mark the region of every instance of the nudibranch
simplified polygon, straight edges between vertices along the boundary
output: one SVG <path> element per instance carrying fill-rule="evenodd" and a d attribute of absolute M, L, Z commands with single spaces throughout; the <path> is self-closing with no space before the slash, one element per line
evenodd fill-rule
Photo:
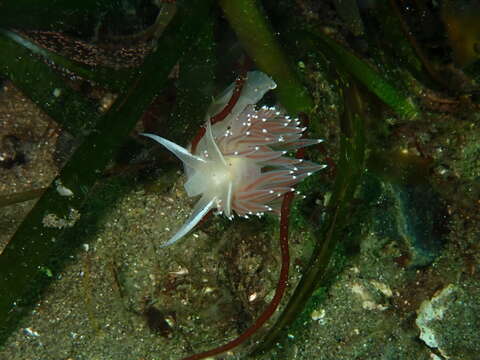
<path fill-rule="evenodd" d="M 213 209 L 231 219 L 236 215 L 244 217 L 251 215 L 261 216 L 267 212 L 280 213 L 282 195 L 294 190 L 293 186 L 313 173 L 326 167 L 309 161 L 285 156 L 288 152 L 303 147 L 320 143 L 322 139 L 304 139 L 301 134 L 306 130 L 297 119 L 291 118 L 278 108 L 264 106 L 257 109 L 256 104 L 267 91 L 276 88 L 276 83 L 267 75 L 259 71 L 248 72 L 239 97 L 229 114 L 222 120 L 212 125 L 210 119 L 223 110 L 233 95 L 235 88 L 235 83 L 229 86 L 210 106 L 206 114 L 205 133 L 195 146 L 184 148 L 166 139 L 153 134 L 142 134 L 160 143 L 175 155 L 183 162 L 187 179 L 184 186 L 189 197 L 201 196 L 192 213 L 185 223 L 163 246 L 171 245 L 190 232 L 208 212 Z"/>

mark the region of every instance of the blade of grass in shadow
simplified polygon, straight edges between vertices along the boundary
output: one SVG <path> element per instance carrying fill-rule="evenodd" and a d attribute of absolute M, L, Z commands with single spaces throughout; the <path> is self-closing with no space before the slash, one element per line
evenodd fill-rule
<path fill-rule="evenodd" d="M 192 0 L 179 6 L 178 12 L 158 43 L 158 50 L 146 58 L 140 70 L 140 75 L 126 92 L 120 96 L 109 111 L 99 120 L 95 129 L 88 136 L 71 157 L 59 176 L 46 191 L 21 224 L 0 256 L 0 344 L 4 342 L 17 323 L 23 313 L 21 304 L 30 304 L 37 299 L 45 285 L 45 276 L 42 271 L 64 247 L 72 247 L 64 231 L 74 229 L 75 223 L 81 215 L 81 208 L 87 199 L 92 188 L 113 156 L 129 135 L 139 118 L 161 89 L 174 65 L 190 46 L 208 14 L 212 1 L 200 0 Z"/>
<path fill-rule="evenodd" d="M 89 66 L 66 58 L 53 52 L 39 46 L 28 39 L 14 32 L 5 30 L 0 30 L 0 34 L 4 37 L 9 39 L 21 46 L 29 50 L 34 54 L 43 58 L 43 60 L 65 69 L 85 79 L 90 80 L 96 83 L 100 86 L 118 92 L 126 88 L 131 81 L 135 71 L 131 69 L 115 69 L 102 66 Z"/>
<path fill-rule="evenodd" d="M 270 27 L 264 14 L 258 6 L 260 2 L 253 0 L 219 0 L 219 3 L 223 10 L 229 22 L 249 56 L 254 60 L 259 69 L 271 76 L 276 82 L 278 86 L 276 90 L 277 95 L 280 102 L 290 114 L 297 114 L 300 112 L 310 113 L 313 106 L 313 102 L 307 90 L 300 81 L 289 60 L 283 52 Z"/>
<path fill-rule="evenodd" d="M 419 111 L 417 107 L 411 99 L 405 96 L 394 86 L 368 64 L 334 40 L 321 32 L 319 32 L 313 36 L 318 42 L 325 56 L 334 62 L 335 66 L 339 66 L 345 71 L 349 73 L 386 104 L 392 108 L 398 115 L 409 119 L 419 117 Z"/>
<path fill-rule="evenodd" d="M 85 133 L 92 129 L 100 116 L 94 104 L 83 97 L 65 84 L 65 80 L 50 67 L 34 55 L 31 51 L 12 39 L 10 31 L 0 30 L 0 46 L 2 53 L 0 57 L 0 72 L 8 77 L 19 89 L 63 128 L 71 133 L 76 135 Z"/>
<path fill-rule="evenodd" d="M 169 118 L 170 121 L 167 126 L 169 136 L 169 140 L 182 144 L 187 140 L 191 140 L 198 130 L 200 126 L 204 124 L 206 111 L 211 101 L 211 94 L 213 93 L 215 57 L 215 48 L 213 28 L 213 23 L 212 19 L 205 19 L 205 25 L 195 41 L 184 57 L 180 60 L 179 73 L 179 78 L 177 82 L 177 97 L 175 107 Z"/>
<path fill-rule="evenodd" d="M 5 27 L 20 29 L 51 30 L 59 31 L 72 30 L 82 33 L 91 34 L 101 19 L 108 12 L 112 12 L 119 13 L 123 9 L 121 0 L 84 0 L 80 3 L 69 0 L 41 1 L 32 0 L 18 0 L 14 1 L 4 1 L 0 2 L 0 23 Z"/>
<path fill-rule="evenodd" d="M 39 197 L 44 193 L 45 189 L 46 188 L 40 188 L 38 189 L 30 190 L 18 193 L 14 193 L 5 195 L 0 195 L 0 207 L 11 205 L 17 203 L 31 200 L 35 199 Z"/>
<path fill-rule="evenodd" d="M 315 230 L 315 224 L 313 234 L 316 240 L 316 244 L 309 263 L 301 279 L 289 301 L 276 322 L 254 351 L 255 354 L 265 351 L 274 345 L 282 331 L 292 324 L 304 308 L 310 298 L 317 288 L 326 270 L 335 247 L 342 236 L 344 226 L 348 219 L 349 206 L 364 169 L 364 153 L 365 149 L 363 107 L 361 96 L 358 88 L 354 85 L 345 85 L 344 90 L 344 114 L 341 120 L 341 134 L 340 157 L 333 192 L 327 207 L 329 210 L 321 227 Z"/>

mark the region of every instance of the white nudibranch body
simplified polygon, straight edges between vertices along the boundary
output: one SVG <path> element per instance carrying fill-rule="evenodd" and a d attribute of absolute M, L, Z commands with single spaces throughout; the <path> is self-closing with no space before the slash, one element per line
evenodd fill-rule
<path fill-rule="evenodd" d="M 197 144 L 194 153 L 168 140 L 153 134 L 141 134 L 157 141 L 177 156 L 184 164 L 187 180 L 185 184 L 186 193 L 191 197 L 201 195 L 200 199 L 194 208 L 192 214 L 182 227 L 163 246 L 172 244 L 187 234 L 210 210 L 214 209 L 231 219 L 234 214 L 245 217 L 252 215 L 260 216 L 267 212 L 280 213 L 281 201 L 284 194 L 293 190 L 293 186 L 314 172 L 326 166 L 299 159 L 284 156 L 288 151 L 319 143 L 323 140 L 300 138 L 305 130 L 297 119 L 291 118 L 275 107 L 262 107 L 257 109 L 255 105 L 267 91 L 276 87 L 275 82 L 264 73 L 257 71 L 248 73 L 239 98 L 229 114 L 221 121 L 212 125 L 210 119 L 224 109 L 233 94 L 235 83 L 228 87 L 210 106 L 206 115 L 205 134 Z"/>

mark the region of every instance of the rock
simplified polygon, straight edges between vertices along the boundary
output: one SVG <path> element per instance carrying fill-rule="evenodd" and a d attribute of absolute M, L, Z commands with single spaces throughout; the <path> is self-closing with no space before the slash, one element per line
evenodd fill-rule
<path fill-rule="evenodd" d="M 431 299 L 423 301 L 417 312 L 416 324 L 420 330 L 420 338 L 429 347 L 437 350 L 446 359 L 478 360 L 478 355 L 480 352 L 479 332 L 480 326 L 480 288 L 477 283 L 463 286 L 450 284 L 435 294 Z"/>

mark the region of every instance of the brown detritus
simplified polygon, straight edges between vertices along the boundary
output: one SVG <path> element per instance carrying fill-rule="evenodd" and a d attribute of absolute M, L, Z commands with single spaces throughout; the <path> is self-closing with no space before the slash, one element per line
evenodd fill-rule
<path fill-rule="evenodd" d="M 179 296 L 181 295 L 177 288 L 183 284 L 187 283 L 187 279 L 182 276 L 177 276 L 179 275 L 171 273 L 166 276 L 164 281 L 161 283 L 160 290 L 161 288 L 160 293 L 165 296 L 170 297 L 175 296 L 173 295 Z"/>
<path fill-rule="evenodd" d="M 477 111 L 480 109 L 480 105 L 475 103 L 472 99 L 470 95 L 461 95 L 454 97 L 450 97 L 444 94 L 438 93 L 428 89 L 424 89 L 422 95 L 419 99 L 425 109 L 441 113 L 445 113 L 456 114 L 467 111 Z"/>
<path fill-rule="evenodd" d="M 234 319 L 240 332 L 245 329 L 247 324 L 251 323 L 256 315 L 261 312 L 267 302 L 266 298 L 271 290 L 271 284 L 274 280 L 270 269 L 278 265 L 277 257 L 275 255 L 275 244 L 272 244 L 268 236 L 261 231 L 262 224 L 261 220 L 251 219 L 248 221 L 239 221 L 233 226 L 232 233 L 228 235 L 228 240 L 222 248 L 221 251 L 225 280 L 222 276 L 221 282 L 228 284 L 228 289 L 234 301 L 230 301 L 237 308 L 236 312 L 239 319 Z"/>
<path fill-rule="evenodd" d="M 394 262 L 402 268 L 406 268 L 409 264 L 411 260 L 411 256 L 408 254 L 403 254 L 399 256 L 395 258 L 394 257 Z"/>
<path fill-rule="evenodd" d="M 25 164 L 26 160 L 25 154 L 21 150 L 20 139 L 14 135 L 6 135 L 1 138 L 0 143 L 0 167 L 6 169 L 10 169 L 15 166 Z"/>
<path fill-rule="evenodd" d="M 282 206 L 280 225 L 280 245 L 282 257 L 282 263 L 278 282 L 273 299 L 262 313 L 253 324 L 237 337 L 229 342 L 219 347 L 186 357 L 182 360 L 197 360 L 220 354 L 233 349 L 243 343 L 260 329 L 265 323 L 272 316 L 279 305 L 287 286 L 290 260 L 289 259 L 288 233 L 289 225 L 289 216 L 290 206 L 293 199 L 294 192 L 289 192 L 284 195 Z"/>
<path fill-rule="evenodd" d="M 448 280 L 446 279 L 441 279 L 435 276 L 432 276 L 433 271 L 431 269 L 422 269 L 416 270 L 415 276 L 412 279 L 408 285 L 398 291 L 398 296 L 392 297 L 392 304 L 396 310 L 406 314 L 415 313 L 423 300 L 431 297 L 438 290 L 443 288 Z"/>
<path fill-rule="evenodd" d="M 122 300 L 125 297 L 124 290 L 123 286 L 120 280 L 119 268 L 116 262 L 116 261 L 115 257 L 110 263 L 110 270 L 112 274 L 113 280 L 112 284 L 114 288 L 119 295 Z"/>
<path fill-rule="evenodd" d="M 463 259 L 465 266 L 465 272 L 470 276 L 474 276 L 478 273 L 477 268 L 478 270 L 480 264 L 477 262 L 473 254 L 466 254 L 463 258 Z"/>
<path fill-rule="evenodd" d="M 166 313 L 160 310 L 152 304 L 148 298 L 145 301 L 145 307 L 142 312 L 142 314 L 150 330 L 154 333 L 166 338 L 171 338 L 173 335 L 173 328 L 176 322 L 176 317 L 174 312 Z"/>

